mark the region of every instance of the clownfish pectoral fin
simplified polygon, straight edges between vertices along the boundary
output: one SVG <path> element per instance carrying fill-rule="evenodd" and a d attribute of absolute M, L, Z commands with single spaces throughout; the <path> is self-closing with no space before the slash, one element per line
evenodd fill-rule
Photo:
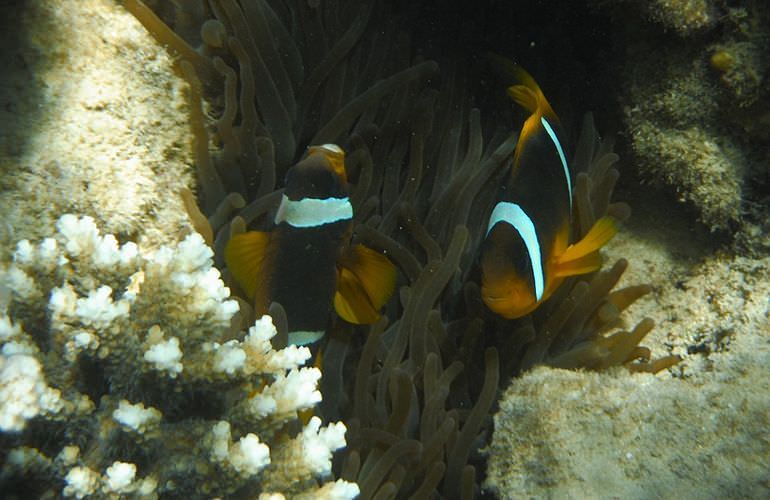
<path fill-rule="evenodd" d="M 338 266 L 337 289 L 334 298 L 334 304 L 337 314 L 347 322 L 355 324 L 370 324 L 376 322 L 380 316 L 379 311 L 389 299 L 394 290 L 396 281 L 396 269 L 389 259 L 380 253 L 356 243 L 341 259 Z"/>
<path fill-rule="evenodd" d="M 228 242 L 225 249 L 225 262 L 233 277 L 239 285 L 246 293 L 250 299 L 254 300 L 260 280 L 260 275 L 268 243 L 270 239 L 270 233 L 254 231 L 234 235 Z"/>
<path fill-rule="evenodd" d="M 349 323 L 358 324 L 367 324 L 374 323 L 379 317 L 379 313 L 371 303 L 366 295 L 362 293 L 363 287 L 355 274 L 345 268 L 338 268 L 337 283 L 337 289 L 334 296 L 334 304 L 335 310 L 340 317 Z"/>
<path fill-rule="evenodd" d="M 597 221 L 583 239 L 567 248 L 565 252 L 558 258 L 555 274 L 556 277 L 564 277 L 589 273 L 598 270 L 602 265 L 601 257 L 598 252 L 618 231 L 616 220 L 608 215 Z"/>

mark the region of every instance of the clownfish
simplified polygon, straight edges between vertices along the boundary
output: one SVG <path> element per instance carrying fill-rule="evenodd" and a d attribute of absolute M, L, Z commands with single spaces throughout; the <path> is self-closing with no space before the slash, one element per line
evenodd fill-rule
<path fill-rule="evenodd" d="M 345 152 L 336 144 L 309 147 L 307 156 L 289 169 L 285 178 L 285 190 L 269 231 L 252 231 L 234 235 L 225 247 L 225 262 L 235 280 L 254 303 L 257 315 L 266 314 L 272 301 L 280 303 L 284 309 L 288 320 L 290 344 L 301 345 L 315 342 L 323 336 L 329 320 L 332 305 L 342 319 L 355 324 L 370 324 L 378 320 L 380 309 L 390 297 L 395 287 L 396 269 L 387 257 L 360 244 L 351 244 L 353 211 L 344 163 Z"/>
<path fill-rule="evenodd" d="M 594 272 L 602 266 L 599 251 L 617 232 L 616 221 L 610 217 L 600 218 L 582 240 L 570 245 L 570 230 L 572 218 L 572 190 L 573 174 L 567 161 L 560 121 L 534 79 L 519 66 L 513 66 L 512 71 L 518 83 L 508 88 L 509 96 L 530 113 L 522 128 L 515 148 L 509 177 L 503 186 L 490 216 L 481 250 L 482 298 L 487 307 L 496 314 L 508 319 L 521 317 L 531 312 L 550 297 L 566 277 Z"/>

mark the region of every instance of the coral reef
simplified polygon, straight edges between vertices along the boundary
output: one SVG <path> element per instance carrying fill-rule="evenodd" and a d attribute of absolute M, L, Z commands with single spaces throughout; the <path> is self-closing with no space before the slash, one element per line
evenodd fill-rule
<path fill-rule="evenodd" d="M 119 246 L 113 235 L 100 236 L 92 219 L 65 215 L 58 220 L 58 233 L 38 243 L 19 241 L 12 262 L 1 270 L 0 285 L 4 296 L 0 353 L 0 419 L 5 463 L 0 474 L 3 491 L 21 494 L 62 494 L 78 498 L 122 494 L 147 496 L 180 495 L 227 495 L 242 491 L 351 498 L 358 494 L 358 486 L 343 481 L 320 487 L 316 480 L 330 477 L 332 452 L 345 446 L 345 427 L 341 422 L 322 427 L 318 416 L 300 427 L 297 413 L 311 408 L 322 398 L 316 387 L 321 374 L 317 368 L 299 368 L 310 356 L 309 349 L 293 346 L 277 351 L 269 344 L 276 331 L 269 316 L 261 318 L 245 334 L 231 328 L 231 321 L 239 309 L 212 264 L 212 251 L 195 232 L 174 247 L 163 246 L 149 253 L 131 242 Z M 34 486 L 19 481 L 24 476 L 38 479 Z"/>
<path fill-rule="evenodd" d="M 736 457 L 730 440 L 746 444 L 759 465 L 767 463 L 760 395 L 769 392 L 756 365 L 766 359 L 768 241 L 762 191 L 766 160 L 766 10 L 707 1 L 592 2 L 610 23 L 592 24 L 582 5 L 540 6 L 537 22 L 499 43 L 500 6 L 467 22 L 452 4 L 435 2 L 445 18 L 463 19 L 463 34 L 449 46 L 439 36 L 447 30 L 414 5 L 377 1 L 299 2 L 216 0 L 125 2 L 59 0 L 26 5 L 0 21 L 24 27 L 0 31 L 8 42 L 4 114 L 0 145 L 3 273 L 0 372 L 2 489 L 20 495 L 244 496 L 279 490 L 288 496 L 470 498 L 480 493 L 488 457 L 493 465 L 487 485 L 503 497 L 514 491 L 595 495 L 605 479 L 589 466 L 621 463 L 610 479 L 626 480 L 633 492 L 648 490 L 663 456 L 705 479 L 718 466 L 746 466 L 731 476 L 761 489 L 753 468 Z M 449 49 L 474 39 L 497 42 L 488 49 L 535 61 L 550 95 L 561 83 L 578 88 L 597 85 L 620 94 L 625 112 L 603 93 L 604 113 L 623 115 L 631 151 L 648 186 L 622 185 L 637 214 L 606 251 L 610 265 L 595 275 L 571 280 L 534 314 L 513 322 L 491 317 L 479 299 L 476 254 L 493 198 L 516 142 L 510 131 L 518 122 L 503 94 L 504 83 Z M 285 346 L 287 317 L 278 303 L 270 309 L 276 328 L 240 300 L 221 259 L 223 246 L 234 232 L 263 228 L 280 199 L 283 174 L 313 144 L 333 141 L 345 149 L 355 215 L 354 240 L 388 253 L 401 272 L 397 290 L 380 323 L 365 329 L 332 319 L 315 368 L 300 368 L 309 353 Z M 634 163 L 622 162 L 587 119 L 575 144 L 575 237 L 605 213 L 626 220 L 629 207 L 610 201 L 620 171 L 635 182 Z M 515 378 L 496 418 L 506 430 L 511 411 L 529 433 L 513 444 L 504 430 L 492 437 L 492 417 L 500 389 Z M 661 444 L 663 437 L 633 419 L 659 423 L 682 448 L 665 455 L 635 447 L 637 436 Z M 743 427 L 704 440 L 691 424 L 717 429 L 696 414 L 708 410 Z M 691 460 L 688 438 L 725 452 L 726 461 Z M 602 459 L 576 464 L 559 443 L 568 442 Z M 695 206 L 705 228 L 661 189 L 663 184 Z M 734 247 L 720 248 L 710 229 L 734 230 Z M 679 358 L 685 360 L 654 378 L 611 368 L 621 364 L 635 371 L 659 371 Z M 604 36 L 618 53 L 572 43 Z M 51 239 L 59 215 L 68 211 L 86 213 L 97 220 L 64 218 Z M 698 491 L 721 494 L 725 485 L 704 480 Z M 496 467 L 507 464 L 522 473 L 511 482 Z M 601 374 L 537 367 L 544 365 L 611 371 Z M 518 27 L 528 26 L 534 13 L 518 9 Z M 732 400 L 754 381 L 757 397 Z M 758 418 L 730 414 L 730 405 Z M 331 450 L 347 445 L 332 463 Z M 123 6 L 153 34 L 148 36 Z M 96 225 L 116 236 L 99 236 Z"/>

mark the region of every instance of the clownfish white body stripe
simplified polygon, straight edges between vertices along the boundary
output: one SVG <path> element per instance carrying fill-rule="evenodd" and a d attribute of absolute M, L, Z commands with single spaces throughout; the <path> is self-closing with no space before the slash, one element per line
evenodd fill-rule
<path fill-rule="evenodd" d="M 572 209 L 572 186 L 570 170 L 561 144 L 554 130 L 548 122 L 548 121 L 545 117 L 541 117 L 540 119 L 543 126 L 556 148 L 560 158 L 566 180 L 568 197 L 571 212 Z"/>

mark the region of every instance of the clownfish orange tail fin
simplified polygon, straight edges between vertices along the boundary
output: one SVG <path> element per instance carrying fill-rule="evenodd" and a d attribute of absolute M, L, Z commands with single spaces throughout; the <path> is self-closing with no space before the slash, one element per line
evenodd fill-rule
<path fill-rule="evenodd" d="M 389 299 L 395 288 L 397 274 L 396 269 L 389 259 L 380 253 L 357 243 L 341 259 L 338 266 L 337 290 L 334 297 L 334 304 L 337 314 L 347 322 L 355 324 L 370 324 L 376 322 L 380 316 L 379 311 Z"/>
<path fill-rule="evenodd" d="M 270 233 L 254 231 L 233 235 L 225 247 L 225 262 L 232 276 L 247 295 L 250 300 L 254 300 L 258 287 L 262 280 L 261 274 L 268 243 L 271 237 Z"/>
<path fill-rule="evenodd" d="M 564 277 L 590 273 L 598 270 L 602 263 L 599 251 L 618 231 L 617 222 L 611 216 L 605 216 L 597 221 L 583 239 L 569 246 L 566 250 L 558 259 L 555 275 L 559 277 Z"/>
<path fill-rule="evenodd" d="M 558 118 L 538 85 L 532 76 L 520 66 L 515 64 L 510 64 L 509 69 L 517 84 L 508 88 L 508 94 L 513 100 L 534 115 L 544 116 L 552 120 L 558 121 Z"/>

